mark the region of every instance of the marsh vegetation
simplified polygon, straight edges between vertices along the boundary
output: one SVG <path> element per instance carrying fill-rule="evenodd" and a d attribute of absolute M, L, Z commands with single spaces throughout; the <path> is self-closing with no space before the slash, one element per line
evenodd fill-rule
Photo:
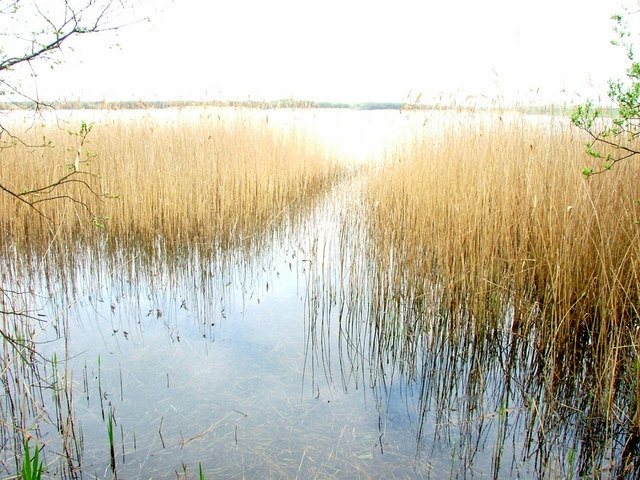
<path fill-rule="evenodd" d="M 640 168 L 632 161 L 605 175 L 583 179 L 584 140 L 565 118 L 506 113 L 392 112 L 406 126 L 394 144 L 357 163 L 348 161 L 302 125 L 283 126 L 264 113 L 213 111 L 188 120 L 160 120 L 152 116 L 96 122 L 81 149 L 72 127 L 34 126 L 26 134 L 52 141 L 48 148 L 20 145 L 0 151 L 2 181 L 18 191 L 44 184 L 80 161 L 83 181 L 63 186 L 53 195 L 74 197 L 38 203 L 41 215 L 12 198 L 0 197 L 3 353 L 0 439 L 3 476 L 23 476 L 25 461 L 43 462 L 44 477 L 87 478 L 373 478 L 635 478 L 640 472 L 639 354 Z M 381 135 L 364 119 L 363 132 L 372 142 Z M 344 112 L 330 112 L 326 121 L 336 123 Z"/>

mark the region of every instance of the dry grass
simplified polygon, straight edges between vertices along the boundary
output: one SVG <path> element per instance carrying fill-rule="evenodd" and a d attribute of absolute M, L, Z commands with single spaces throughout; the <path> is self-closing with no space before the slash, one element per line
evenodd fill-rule
<path fill-rule="evenodd" d="M 575 321 L 598 317 L 637 318 L 637 296 L 640 284 L 637 269 L 640 252 L 640 204 L 639 168 L 631 162 L 614 172 L 585 181 L 580 172 L 586 161 L 581 140 L 561 119 L 550 128 L 498 120 L 488 122 L 477 129 L 460 127 L 420 140 L 396 152 L 378 174 L 370 189 L 371 208 L 375 213 L 374 233 L 385 251 L 392 247 L 408 276 L 431 286 L 439 285 L 447 303 L 463 301 L 478 316 L 487 308 L 487 294 L 505 292 L 515 303 L 514 323 L 527 321 L 530 302 L 535 301 L 544 317 L 555 321 L 557 339 L 575 335 Z"/>
<path fill-rule="evenodd" d="M 16 474 L 20 468 L 23 440 L 34 436 L 42 446 L 41 434 L 51 428 L 61 434 L 46 443 L 60 450 L 59 464 L 48 463 L 50 469 L 75 478 L 83 440 L 75 430 L 75 417 L 72 409 L 74 389 L 66 355 L 60 362 L 42 357 L 37 339 L 44 329 L 52 329 L 69 342 L 66 307 L 47 322 L 35 312 L 39 303 L 29 293 L 39 277 L 45 281 L 50 296 L 61 294 L 66 305 L 72 305 L 96 279 L 105 264 L 119 264 L 130 280 L 157 266 L 161 272 L 179 266 L 198 271 L 197 260 L 210 265 L 209 253 L 217 254 L 223 249 L 240 249 L 239 257 L 256 250 L 288 221 L 295 222 L 319 195 L 329 190 L 345 171 L 310 136 L 290 130 L 279 129 L 241 112 L 227 112 L 226 116 L 169 122 L 153 117 L 97 123 L 80 149 L 82 137 L 55 126 L 34 126 L 20 138 L 27 143 L 0 149 L 0 184 L 18 193 L 53 183 L 71 173 L 71 182 L 24 196 L 35 205 L 41 214 L 7 194 L 0 194 L 0 251 L 6 260 L 0 273 L 0 348 L 2 399 L 0 403 L 0 441 L 8 458 L 15 458 L 15 465 L 1 464 L 0 470 Z M 209 267 L 199 273 L 208 276 Z"/>
<path fill-rule="evenodd" d="M 248 241 L 282 218 L 290 206 L 303 203 L 331 185 L 338 175 L 338 168 L 308 136 L 271 128 L 265 123 L 240 115 L 236 118 L 202 118 L 195 122 L 164 122 L 150 118 L 96 125 L 83 146 L 81 159 L 90 161 L 89 165 L 81 163 L 80 169 L 97 175 L 75 175 L 88 183 L 99 199 L 84 185 L 77 183 L 58 188 L 53 194 L 70 195 L 90 206 L 90 216 L 79 203 L 63 199 L 37 205 L 51 221 L 35 217 L 33 211 L 6 195 L 0 196 L 0 228 L 5 237 L 11 239 L 47 240 L 54 234 L 64 239 L 94 239 L 98 236 L 106 236 L 124 246 L 132 242 L 149 244 L 158 239 L 170 244 L 176 243 L 230 245 Z M 52 140 L 54 146 L 45 148 L 11 148 L 3 151 L 1 176 L 4 184 L 17 191 L 45 184 L 72 170 L 80 138 L 57 128 L 33 129 L 30 133 L 31 142 L 36 143 L 43 135 Z M 86 226 L 92 215 L 105 225 L 104 233 Z M 29 200 L 42 198 L 32 195 Z"/>
<path fill-rule="evenodd" d="M 398 296 L 411 303 L 432 299 L 441 318 L 445 318 L 451 339 L 471 330 L 477 340 L 478 332 L 511 331 L 516 337 L 531 339 L 545 364 L 544 371 L 552 393 L 556 384 L 578 383 L 582 395 L 590 393 L 598 404 L 593 413 L 616 418 L 634 430 L 640 428 L 638 409 L 638 370 L 640 269 L 640 166 L 633 160 L 606 174 L 586 180 L 580 173 L 589 161 L 584 153 L 584 139 L 564 120 L 543 121 L 499 115 L 492 117 L 479 116 L 451 123 L 397 149 L 375 175 L 367 193 L 372 215 L 371 231 L 380 268 L 390 288 L 378 289 L 382 306 L 398 302 Z"/>
<path fill-rule="evenodd" d="M 612 171 L 586 180 L 580 173 L 589 161 L 584 152 L 584 139 L 563 119 L 546 120 L 504 115 L 476 116 L 451 122 L 396 150 L 376 173 L 368 189 L 370 227 L 379 274 L 376 303 L 384 310 L 397 310 L 397 305 L 420 304 L 419 312 L 434 311 L 441 324 L 435 327 L 454 342 L 464 338 L 474 352 L 480 347 L 472 344 L 505 332 L 530 343 L 546 387 L 550 411 L 563 402 L 588 412 L 591 419 L 614 430 L 613 425 L 625 425 L 632 451 L 636 448 L 640 429 L 639 403 L 640 287 L 640 167 L 634 159 Z M 421 322 L 407 317 L 404 322 Z"/>

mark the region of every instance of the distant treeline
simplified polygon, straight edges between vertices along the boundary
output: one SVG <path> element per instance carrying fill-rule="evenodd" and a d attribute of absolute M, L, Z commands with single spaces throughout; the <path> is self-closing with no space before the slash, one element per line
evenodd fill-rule
<path fill-rule="evenodd" d="M 256 101 L 252 100 L 236 101 L 166 101 L 162 100 L 158 101 L 80 101 L 82 100 L 53 102 L 48 106 L 59 109 L 154 109 L 196 107 L 208 106 L 213 107 L 237 107 L 271 109 L 276 108 L 337 108 L 341 109 L 382 110 L 410 108 L 426 109 L 431 107 L 388 102 L 346 103 L 309 101 L 288 99 L 269 101 Z M 0 102 L 0 110 L 32 109 L 35 105 L 31 102 Z"/>
<path fill-rule="evenodd" d="M 546 105 L 519 106 L 506 108 L 498 106 L 484 107 L 457 105 L 446 105 L 414 104 L 394 102 L 378 102 L 350 103 L 298 100 L 292 99 L 281 99 L 269 101 L 246 100 L 240 101 L 227 100 L 204 101 L 176 101 L 170 100 L 144 101 L 140 100 L 134 101 L 61 101 L 48 104 L 50 108 L 74 110 L 83 109 L 89 110 L 98 109 L 156 109 L 198 107 L 222 107 L 267 109 L 284 108 L 310 108 L 370 110 L 446 110 L 469 111 L 515 111 L 532 114 L 570 115 L 576 107 L 569 105 L 562 106 Z M 0 102 L 0 110 L 31 110 L 36 106 L 33 102 Z M 616 114 L 616 110 L 611 108 L 601 108 L 602 117 L 612 116 Z"/>

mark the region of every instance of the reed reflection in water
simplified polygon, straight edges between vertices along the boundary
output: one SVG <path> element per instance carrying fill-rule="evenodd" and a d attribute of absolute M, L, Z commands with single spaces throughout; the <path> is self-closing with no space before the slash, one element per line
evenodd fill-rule
<path fill-rule="evenodd" d="M 330 268 L 339 258 L 324 260 L 317 256 L 317 247 L 332 239 L 338 225 L 329 223 L 346 200 L 344 196 L 333 196 L 298 224 L 292 224 L 276 234 L 267 243 L 207 256 L 195 254 L 128 258 L 124 251 L 104 262 L 89 262 L 79 253 L 77 265 L 66 264 L 59 270 L 47 269 L 47 277 L 31 277 L 29 288 L 49 295 L 38 311 L 53 321 L 39 334 L 39 354 L 50 360 L 55 354 L 66 371 L 74 429 L 66 437 L 75 469 L 102 479 L 110 475 L 106 421 L 112 411 L 116 426 L 116 460 L 118 476 L 125 478 L 167 478 L 184 465 L 192 473 L 199 463 L 212 478 L 282 478 L 378 477 L 382 472 L 390 478 L 422 478 L 432 470 L 448 471 L 449 461 L 445 458 L 439 466 L 416 455 L 412 416 L 405 409 L 405 387 L 392 386 L 386 405 L 381 404 L 371 387 L 353 381 L 337 381 L 339 372 L 330 370 L 343 361 L 339 356 L 312 363 L 318 351 L 306 333 L 319 312 L 306 310 L 316 264 Z M 65 457 L 58 457 L 61 449 L 56 419 L 41 424 L 40 438 L 47 443 L 46 458 L 52 471 L 69 472 Z M 49 398 L 42 399 L 47 411 L 58 411 Z M 47 363 L 43 376 L 52 377 L 51 363 Z M 335 331 L 326 323 L 323 336 Z"/>

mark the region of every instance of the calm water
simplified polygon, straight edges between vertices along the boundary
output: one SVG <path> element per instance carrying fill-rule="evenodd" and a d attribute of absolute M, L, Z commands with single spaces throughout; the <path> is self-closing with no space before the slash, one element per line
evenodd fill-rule
<path fill-rule="evenodd" d="M 194 476 L 200 463 L 207 478 L 413 478 L 490 478 L 499 423 L 496 402 L 482 392 L 476 400 L 478 408 L 470 417 L 464 412 L 470 396 L 462 384 L 450 386 L 446 416 L 442 416 L 438 395 L 425 396 L 424 368 L 430 355 L 427 344 L 419 344 L 411 359 L 390 350 L 379 357 L 378 344 L 360 304 L 353 304 L 351 292 L 339 280 L 359 253 L 361 231 L 342 232 L 340 213 L 355 195 L 339 189 L 301 222 L 284 228 L 265 244 L 213 258 L 187 258 L 170 268 L 166 265 L 151 266 L 125 255 L 117 262 L 86 260 L 50 284 L 37 277 L 31 287 L 36 291 L 48 291 L 53 297 L 40 306 L 48 322 L 39 337 L 45 358 L 64 358 L 66 348 L 74 386 L 73 409 L 82 443 L 82 465 L 86 475 L 109 478 L 109 445 L 105 419 L 113 411 L 118 478 L 171 478 L 185 469 Z M 56 464 L 55 453 L 61 450 L 56 432 L 50 431 L 47 461 Z M 460 443 L 475 440 L 473 458 Z M 501 478 L 513 478 L 510 461 Z M 347 313 L 359 316 L 361 325 L 348 318 Z M 513 446 L 505 445 L 506 456 L 513 456 Z M 59 336 L 66 323 L 66 339 Z M 432 378 L 434 389 L 442 381 Z"/>

